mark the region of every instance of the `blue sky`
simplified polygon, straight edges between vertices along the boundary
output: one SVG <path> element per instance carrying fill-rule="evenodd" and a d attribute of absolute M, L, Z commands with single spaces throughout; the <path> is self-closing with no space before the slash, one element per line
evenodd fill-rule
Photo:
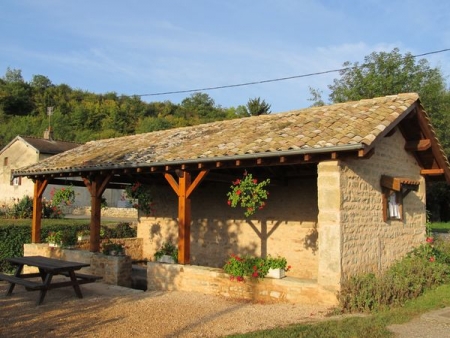
<path fill-rule="evenodd" d="M 341 68 L 345 61 L 362 62 L 366 56 L 375 51 L 389 52 L 397 46 L 402 54 L 410 52 L 414 55 L 450 48 L 450 1 L 384 0 L 369 1 L 255 0 L 164 0 L 129 0 L 125 1 L 107 0 L 1 0 L 0 5 L 0 76 L 4 75 L 7 68 L 20 69 L 25 80 L 30 82 L 33 75 L 45 75 L 55 84 L 65 83 L 71 87 L 97 93 L 114 92 L 127 95 L 180 91 L 261 81 L 307 74 Z M 272 112 L 280 112 L 311 106 L 309 86 L 323 91 L 324 99 L 328 99 L 328 86 L 337 77 L 337 73 L 322 75 L 204 92 L 211 96 L 217 105 L 228 107 L 245 105 L 250 98 L 260 97 L 272 106 Z M 450 51 L 426 56 L 432 67 L 440 67 L 445 77 L 450 75 Z M 192 93 L 141 97 L 146 101 L 171 101 L 177 104 Z"/>

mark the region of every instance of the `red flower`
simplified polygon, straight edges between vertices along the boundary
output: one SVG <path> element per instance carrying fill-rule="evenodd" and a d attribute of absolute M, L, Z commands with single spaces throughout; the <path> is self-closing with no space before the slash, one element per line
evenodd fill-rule
<path fill-rule="evenodd" d="M 237 276 L 236 278 L 238 282 L 240 282 L 244 280 L 245 279 L 241 276 Z"/>
<path fill-rule="evenodd" d="M 230 207 L 231 204 L 231 200 L 228 200 L 227 203 Z"/>
<path fill-rule="evenodd" d="M 257 179 L 253 179 L 253 183 L 256 184 L 257 184 Z"/>
<path fill-rule="evenodd" d="M 257 270 L 257 266 L 253 266 L 253 270 L 256 271 Z"/>
<path fill-rule="evenodd" d="M 242 194 L 241 193 L 241 190 L 237 190 L 236 193 L 238 195 Z"/>
<path fill-rule="evenodd" d="M 427 237 L 426 240 L 427 243 L 432 244 L 434 241 L 433 237 Z"/>
<path fill-rule="evenodd" d="M 252 277 L 257 278 L 258 277 L 258 273 L 259 272 L 255 271 L 252 273 Z"/>
<path fill-rule="evenodd" d="M 432 255 L 429 259 L 430 262 L 434 262 L 435 261 L 435 257 L 433 256 Z"/>
<path fill-rule="evenodd" d="M 241 183 L 240 179 L 235 179 L 237 180 L 232 183 L 235 185 L 239 185 Z"/>

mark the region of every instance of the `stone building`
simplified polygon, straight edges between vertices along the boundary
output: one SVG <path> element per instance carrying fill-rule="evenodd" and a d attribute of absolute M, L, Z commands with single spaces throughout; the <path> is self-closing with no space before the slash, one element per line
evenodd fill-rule
<path fill-rule="evenodd" d="M 8 207 L 16 202 L 26 196 L 32 197 L 34 193 L 34 184 L 32 180 L 25 177 L 17 177 L 12 180 L 11 171 L 18 168 L 34 164 L 47 158 L 63 152 L 80 146 L 80 143 L 62 141 L 53 139 L 53 130 L 47 129 L 44 133 L 43 138 L 21 136 L 17 136 L 2 149 L 0 151 L 0 192 L 0 206 Z M 76 196 L 75 202 L 70 212 L 74 211 L 83 215 L 90 206 L 90 195 L 84 187 L 80 188 L 74 181 L 74 188 Z M 108 189 L 103 196 L 110 207 L 127 207 L 121 204 L 122 191 Z M 50 190 L 62 188 L 58 185 L 49 185 L 43 196 L 47 199 L 51 198 Z M 123 210 L 116 210 L 117 215 L 132 215 L 135 213 Z M 70 179 L 75 180 L 80 180 L 76 178 L 67 178 L 70 184 Z"/>
<path fill-rule="evenodd" d="M 143 238 L 143 256 L 149 259 L 164 241 L 178 243 L 180 263 L 221 268 L 229 254 L 240 254 L 284 256 L 292 267 L 288 276 L 315 281 L 319 288 L 334 293 L 339 290 L 342 279 L 360 272 L 380 272 L 424 241 L 426 216 L 426 179 L 450 181 L 449 164 L 417 94 L 409 93 L 261 116 L 214 122 L 208 124 L 89 142 L 77 148 L 14 171 L 14 177 L 34 178 L 37 192 L 65 177 L 81 177 L 93 196 L 91 220 L 91 251 L 99 251 L 99 198 L 106 187 L 119 188 L 138 182 L 151 186 L 155 204 L 155 214 L 139 216 L 138 237 Z M 226 195 L 235 179 L 241 177 L 245 170 L 260 180 L 271 178 L 267 207 L 246 218 L 242 210 L 228 207 Z M 40 221 L 37 214 L 33 222 L 33 242 L 39 242 Z M 34 198 L 39 203 L 39 194 Z"/>
<path fill-rule="evenodd" d="M 10 206 L 16 201 L 26 196 L 33 196 L 34 190 L 34 183 L 29 179 L 25 177 L 17 177 L 12 180 L 11 171 L 18 168 L 36 163 L 56 154 L 72 149 L 80 145 L 77 143 L 53 140 L 51 130 L 46 130 L 43 138 L 21 136 L 17 136 L 2 149 L 0 151 L 0 184 L 0 205 Z M 49 197 L 48 193 L 52 187 L 48 187 L 46 197 Z"/>

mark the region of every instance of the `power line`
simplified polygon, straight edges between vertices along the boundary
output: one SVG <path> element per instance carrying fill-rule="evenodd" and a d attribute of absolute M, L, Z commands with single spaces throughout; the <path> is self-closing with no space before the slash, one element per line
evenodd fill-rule
<path fill-rule="evenodd" d="M 159 96 L 173 94 L 189 93 L 194 92 L 208 91 L 222 89 L 230 88 L 247 86 L 266 83 L 283 81 L 288 80 L 327 74 L 332 73 L 339 72 L 358 67 L 359 66 L 351 66 L 353 67 L 348 67 L 318 72 L 304 74 L 278 78 L 258 81 L 248 82 L 236 84 L 208 87 L 194 89 L 174 91 L 152 93 L 146 94 L 142 94 L 134 95 L 139 97 L 148 96 Z M 416 55 L 408 56 L 415 58 L 450 51 L 450 48 L 442 49 L 443 50 L 434 51 Z"/>

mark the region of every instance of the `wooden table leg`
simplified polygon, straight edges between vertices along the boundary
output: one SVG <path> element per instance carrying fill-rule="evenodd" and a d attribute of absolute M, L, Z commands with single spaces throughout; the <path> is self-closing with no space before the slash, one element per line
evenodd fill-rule
<path fill-rule="evenodd" d="M 45 278 L 43 278 L 43 280 L 45 287 L 40 290 L 40 293 L 37 305 L 41 305 L 43 302 L 47 292 L 50 286 L 53 275 L 50 273 L 46 273 Z M 41 270 L 41 277 L 43 277 L 43 274 Z"/>
<path fill-rule="evenodd" d="M 75 274 L 74 270 L 69 270 L 69 274 L 73 287 L 78 298 L 83 298 L 83 296 L 79 285 L 78 280 Z"/>
<path fill-rule="evenodd" d="M 15 272 L 14 276 L 16 277 L 20 277 L 23 267 L 23 263 L 22 265 L 18 265 Z M 10 282 L 10 284 L 8 288 L 7 294 L 8 296 L 11 295 L 15 287 L 15 283 Z"/>

